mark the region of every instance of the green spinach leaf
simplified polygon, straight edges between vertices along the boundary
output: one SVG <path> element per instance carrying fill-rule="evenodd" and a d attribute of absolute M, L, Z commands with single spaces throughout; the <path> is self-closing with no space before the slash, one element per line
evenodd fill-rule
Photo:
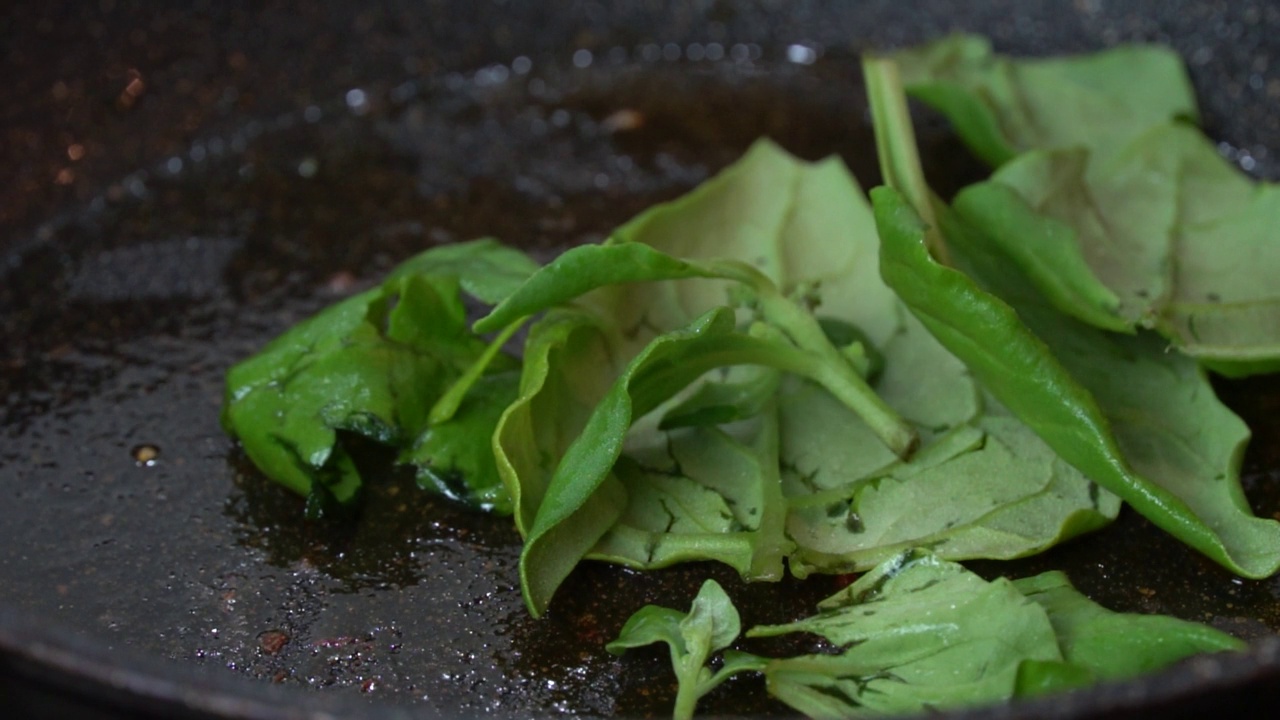
<path fill-rule="evenodd" d="M 958 565 L 914 549 L 887 560 L 847 588 L 819 603 L 819 614 L 789 624 L 751 627 L 746 637 L 766 637 L 795 632 L 815 633 L 830 642 L 839 652 L 769 660 L 762 667 L 771 694 L 811 717 L 875 717 L 887 714 L 949 709 L 1068 689 L 1089 682 L 1118 679 L 1161 668 L 1193 654 L 1242 649 L 1245 644 L 1211 628 L 1169 617 L 1113 613 L 1075 591 L 1062 573 L 1052 572 L 1012 582 L 1003 578 L 988 582 Z"/>
<path fill-rule="evenodd" d="M 761 319 L 773 325 L 798 348 L 814 357 L 807 373 L 857 413 L 888 448 L 901 458 L 910 455 L 919 440 L 914 430 L 880 399 L 845 355 L 831 343 L 817 318 L 783 295 L 770 278 L 749 265 L 733 259 L 687 260 L 673 257 L 644 243 L 615 239 L 603 245 L 588 245 L 571 249 L 533 275 L 527 282 L 475 326 L 482 332 L 576 298 L 592 290 L 632 283 L 697 279 L 725 280 L 743 284 L 750 293 L 749 302 L 758 306 Z"/>
<path fill-rule="evenodd" d="M 838 491 L 820 492 L 794 499 L 787 529 L 799 547 L 791 562 L 792 571 L 801 577 L 811 571 L 846 572 L 870 567 L 911 547 L 924 547 L 947 558 L 1015 558 L 1037 553 L 1072 537 L 1107 525 L 1119 512 L 1119 499 L 1099 488 L 1062 460 L 1024 424 L 1015 418 L 989 414 L 974 423 L 963 425 L 930 446 L 911 462 L 899 464 L 872 479 Z"/>
<path fill-rule="evenodd" d="M 713 580 L 706 580 L 695 598 L 688 613 L 683 613 L 664 607 L 652 605 L 645 606 L 630 617 L 615 640 L 605 646 L 610 653 L 621 654 L 630 649 L 660 642 L 668 644 L 672 664 L 679 683 L 673 716 L 677 720 L 687 720 L 692 717 L 698 700 L 733 675 L 745 671 L 758 670 L 765 661 L 744 653 L 725 653 L 725 662 L 717 672 L 707 666 L 712 654 L 725 649 L 738 638 L 741 628 L 739 613 L 720 585 Z"/>
<path fill-rule="evenodd" d="M 900 67 L 907 92 L 948 115 L 962 139 L 984 160 L 997 166 L 1030 149 L 1085 147 L 1106 150 L 1123 146 L 1152 126 L 1177 118 L 1195 119 L 1198 115 L 1193 90 L 1180 57 L 1173 50 L 1159 46 L 1124 46 L 1080 56 L 1015 60 L 994 54 L 988 39 L 970 35 L 958 35 L 895 53 L 891 57 Z"/>
<path fill-rule="evenodd" d="M 1091 681 L 1125 679 L 1156 670 L 1195 654 L 1244 650 L 1246 643 L 1210 627 L 1167 616 L 1112 612 L 1096 604 L 1073 588 L 1063 573 L 1054 571 L 1013 582 L 1014 586 L 1027 597 L 1044 608 L 1055 630 L 1065 661 L 1088 670 Z"/>
<path fill-rule="evenodd" d="M 1007 254 L 1060 310 L 1104 329 L 1131 332 L 1136 327 L 1154 328 L 1208 367 L 1233 377 L 1280 370 L 1280 297 L 1270 280 L 1280 260 L 1274 237 L 1280 218 L 1280 192 L 1274 184 L 1252 182 L 1229 164 L 1199 130 L 1176 120 L 1195 119 L 1194 99 L 1180 58 L 1161 47 L 1124 47 L 1080 57 L 1015 60 L 994 55 L 985 39 L 959 36 L 896 54 L 907 90 L 949 115 L 961 135 L 989 162 L 1003 165 L 990 181 L 965 190 L 956 200 L 956 212 L 1002 246 Z"/>
<path fill-rule="evenodd" d="M 878 262 L 878 242 L 867 203 L 844 168 L 830 162 L 806 167 L 767 144 L 692 195 L 634 220 L 603 246 L 579 248 L 545 267 L 478 326 L 489 330 L 552 306 L 553 328 L 576 316 L 574 333 L 592 349 L 548 355 L 541 324 L 535 325 L 526 354 L 524 393 L 501 425 L 495 450 L 509 491 L 518 501 L 517 522 L 528 541 L 522 567 L 529 606 L 539 614 L 564 576 L 584 556 L 650 569 L 692 559 L 719 559 L 753 580 L 779 578 L 785 556 L 796 575 L 866 569 L 901 549 L 926 543 L 947 559 L 1024 556 L 1113 519 L 1119 503 L 1055 456 L 995 402 L 983 400 L 965 365 L 938 343 L 872 271 Z M 757 247 L 757 258 L 767 249 L 755 223 L 707 223 L 725 211 L 727 189 L 740 188 L 748 197 L 764 171 L 789 177 L 799 168 L 804 179 L 794 182 L 796 207 L 776 239 L 790 258 L 783 271 L 762 260 L 759 271 L 717 258 L 691 238 L 668 236 L 690 225 L 715 234 L 700 238 L 712 248 Z M 705 303 L 724 319 L 719 337 L 681 350 L 681 379 L 643 407 L 622 403 L 636 379 L 620 378 L 625 363 L 653 350 L 654 333 Z M 876 365 L 875 398 L 908 422 L 924 441 L 918 458 L 903 462 L 850 407 L 848 387 Z M 759 317 L 748 334 L 733 326 L 725 278 L 752 290 L 737 318 Z M 718 378 L 694 373 L 737 363 L 757 363 L 759 367 Z M 617 401 L 586 419 L 614 379 Z M 666 246 L 681 246 L 705 259 L 685 260 L 666 255 Z M 821 333 L 821 353 L 795 339 Z M 937 512 L 911 510 L 925 496 Z M 823 319 L 807 312 L 807 303 L 819 303 Z M 564 375 L 544 392 L 544 379 Z M 568 388 L 590 386 L 591 393 L 571 393 Z"/>
<path fill-rule="evenodd" d="M 1154 523 L 1235 572 L 1250 577 L 1266 577 L 1280 568 L 1280 523 L 1253 517 L 1240 488 L 1237 470 L 1249 430 L 1215 398 L 1205 376 L 1188 360 L 1170 356 L 1148 337 L 1117 336 L 1088 327 L 1057 312 L 1019 275 L 1008 271 L 1010 264 L 995 246 L 930 197 L 906 199 L 892 188 L 878 188 L 871 194 L 883 243 L 882 275 L 936 337 L 964 361 L 984 386 L 1063 458 L 1091 479 L 1120 496 Z M 926 229 L 913 208 L 928 203 L 958 263 L 963 263 L 968 275 L 937 263 L 926 248 Z M 905 118 L 905 101 L 898 91 L 872 95 L 872 102 L 898 104 Z M 879 125 L 876 132 L 898 133 L 896 125 Z M 885 65 L 870 64 L 868 73 L 886 72 Z M 899 158 L 897 164 L 917 167 L 919 163 Z"/>
<path fill-rule="evenodd" d="M 965 190 L 956 199 L 956 212 L 1002 247 L 1060 309 L 1104 328 L 1152 327 L 1171 340 L 1176 348 L 1230 376 L 1280 369 L 1280 294 L 1273 280 L 1280 263 L 1280 185 L 1252 182 L 1227 162 L 1198 130 L 1184 125 L 1158 125 L 1112 155 L 1082 150 L 1032 152 L 1003 167 L 990 181 Z M 1082 288 L 1074 293 L 1057 293 L 1054 287 Z"/>
<path fill-rule="evenodd" d="M 513 512 L 513 503 L 498 471 L 491 445 L 486 439 L 493 437 L 501 415 L 517 396 L 520 374 L 517 370 L 479 376 L 473 383 L 457 408 L 447 420 L 431 423 L 400 456 L 400 462 L 416 467 L 419 485 L 471 506 L 505 515 Z"/>
<path fill-rule="evenodd" d="M 492 449 L 500 476 L 513 502 L 515 524 L 522 537 L 529 534 L 553 473 L 568 448 L 582 431 L 596 406 L 608 390 L 617 374 L 614 357 L 603 322 L 594 314 L 578 308 L 558 308 L 549 312 L 531 327 L 524 349 L 524 361 L 517 398 L 503 411 L 492 439 Z"/>
<path fill-rule="evenodd" d="M 309 510 L 321 509 L 331 501 L 349 505 L 357 496 L 363 479 L 340 441 L 339 432 L 353 432 L 402 449 L 411 447 L 432 428 L 427 412 L 452 383 L 486 353 L 486 342 L 469 332 L 460 289 L 482 300 L 497 301 L 537 268 L 525 255 L 488 239 L 428 250 L 398 267 L 382 285 L 334 305 L 286 332 L 256 355 L 236 365 L 228 373 L 222 421 L 228 432 L 239 438 L 247 455 L 264 473 L 298 493 L 313 497 Z M 462 495 L 498 510 L 510 510 L 506 499 L 493 491 L 496 474 L 474 453 L 472 462 L 449 466 L 449 472 L 465 470 L 463 481 L 477 484 Z M 463 425 L 476 431 L 495 417 L 492 409 L 476 411 Z M 510 371 L 518 362 L 499 354 L 483 369 L 489 372 Z M 507 399 L 486 392 L 472 402 L 499 405 Z"/>
<path fill-rule="evenodd" d="M 757 333 L 737 331 L 734 312 L 725 306 L 709 312 L 688 326 L 655 338 L 627 367 L 597 404 L 579 435 L 565 450 L 543 492 L 521 555 L 522 584 L 527 604 L 535 616 L 542 613 L 558 585 L 602 537 L 627 503 L 627 490 L 614 470 L 632 424 L 675 396 L 711 370 L 732 365 L 763 365 L 811 377 L 823 375 L 822 361 L 794 345 L 766 325 L 756 325 Z M 766 574 L 778 578 L 781 568 L 781 556 L 766 560 L 753 558 L 750 565 L 770 568 Z M 753 551 L 768 547 L 775 555 L 787 546 L 778 537 L 754 546 Z M 711 472 L 713 486 L 726 481 L 713 476 L 723 469 L 706 462 L 709 456 L 702 456 L 701 462 Z M 771 530 L 781 533 L 780 523 L 771 523 Z M 770 468 L 757 464 L 755 469 L 768 473 Z M 632 472 L 633 477 L 642 477 L 644 472 Z"/>
<path fill-rule="evenodd" d="M 828 655 L 806 655 L 769 661 L 763 668 L 770 694 L 810 717 L 866 717 L 960 707 L 1009 699 L 1014 695 L 1020 666 L 1026 661 L 1063 662 L 1052 623 L 1042 607 L 1026 598 L 1009 580 L 986 581 L 955 564 L 918 552 L 905 552 L 881 564 L 841 592 L 819 603 L 820 614 L 788 624 L 752 627 L 747 633 L 748 638 L 803 632 L 818 634 L 841 651 Z"/>

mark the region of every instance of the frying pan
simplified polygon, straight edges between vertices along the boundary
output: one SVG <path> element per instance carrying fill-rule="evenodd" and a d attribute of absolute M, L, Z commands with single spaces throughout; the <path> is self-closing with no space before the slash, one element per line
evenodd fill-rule
<path fill-rule="evenodd" d="M 1280 178 L 1280 9 L 1264 3 L 1136 2 L 588 3 L 303 2 L 239 5 L 210 1 L 59 3 L 11 2 L 1 34 L 6 79 L 0 97 L 0 508 L 0 699 L 19 716 L 256 718 L 666 714 L 674 687 L 659 651 L 615 659 L 601 650 L 628 615 L 647 601 L 684 607 L 703 578 L 713 575 L 744 600 L 744 623 L 778 622 L 807 612 L 834 587 L 823 579 L 744 587 L 721 568 L 702 564 L 648 575 L 588 564 L 572 576 L 544 621 L 528 620 L 517 593 L 518 538 L 508 522 L 470 513 L 423 494 L 374 447 L 359 452 L 374 486 L 360 516 L 321 524 L 303 521 L 299 502 L 251 468 L 216 425 L 223 372 L 290 323 L 374 281 L 401 257 L 431 244 L 491 234 L 541 253 L 592 239 L 653 202 L 675 196 L 730 161 L 756 136 L 767 133 L 806 158 L 839 152 L 868 187 L 877 181 L 855 58 L 859 50 L 907 45 L 960 29 L 988 34 L 1001 51 L 1026 55 L 1086 51 L 1126 41 L 1168 42 L 1187 58 L 1210 133 L 1243 169 L 1261 178 Z M 973 565 L 988 576 L 1064 568 L 1083 591 L 1114 609 L 1169 613 L 1212 624 L 1253 641 L 1245 654 L 1194 659 L 1163 674 L 1041 701 L 967 713 L 971 717 L 1190 717 L 1209 712 L 1247 715 L 1280 698 L 1280 583 L 1234 579 L 1126 512 L 1114 527 L 1024 562 Z M 1246 463 L 1246 488 L 1258 514 L 1280 514 L 1280 384 L 1261 378 L 1218 387 L 1256 432 Z M 930 176 L 946 191 L 982 173 L 936 116 L 919 116 Z M 786 714 L 750 680 L 728 682 L 705 706 L 728 715 Z"/>

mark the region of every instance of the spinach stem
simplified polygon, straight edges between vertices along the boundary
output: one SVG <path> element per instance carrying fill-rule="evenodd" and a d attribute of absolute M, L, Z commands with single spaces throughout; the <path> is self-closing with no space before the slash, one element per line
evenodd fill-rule
<path fill-rule="evenodd" d="M 694 715 L 697 703 L 700 698 L 700 689 L 695 682 L 682 681 L 678 683 L 677 694 L 673 711 L 673 720 L 691 720 Z"/>
<path fill-rule="evenodd" d="M 771 287 L 758 295 L 763 315 L 786 333 L 799 348 L 816 356 L 811 377 L 862 418 L 875 435 L 899 458 L 907 460 L 918 446 L 919 438 L 915 429 L 881 398 L 870 386 L 854 365 L 830 342 L 813 316 Z"/>
<path fill-rule="evenodd" d="M 438 399 L 429 412 L 428 421 L 431 425 L 436 425 L 447 421 L 453 417 L 465 396 L 497 355 L 505 344 L 526 321 L 528 317 L 522 317 L 510 323 L 500 331 L 477 359 L 470 365 Z"/>
<path fill-rule="evenodd" d="M 831 343 L 815 317 L 782 294 L 770 279 L 748 265 L 734 262 L 726 262 L 715 265 L 727 276 L 731 276 L 754 290 L 763 317 L 788 336 L 793 343 L 813 360 L 806 375 L 820 384 L 863 419 L 871 430 L 895 455 L 904 460 L 909 459 L 919 443 L 919 436 L 915 429 L 877 394 L 850 360 Z"/>
<path fill-rule="evenodd" d="M 940 230 L 933 206 L 933 197 L 925 179 L 906 97 L 896 63 L 888 58 L 869 56 L 862 63 L 872 117 L 876 143 L 884 184 L 901 192 L 926 224 L 925 243 L 934 260 L 944 265 L 951 265 L 949 252 Z"/>

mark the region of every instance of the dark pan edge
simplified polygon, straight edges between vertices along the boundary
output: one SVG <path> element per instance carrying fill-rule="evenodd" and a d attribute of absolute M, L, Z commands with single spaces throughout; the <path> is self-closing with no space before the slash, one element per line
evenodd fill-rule
<path fill-rule="evenodd" d="M 438 714 L 427 706 L 402 706 L 355 701 L 348 697 L 303 692 L 249 681 L 216 668 L 167 663 L 126 648 L 112 649 L 91 639 L 43 624 L 10 608 L 0 607 L 0 678 L 16 678 L 27 684 L 20 690 L 0 684 L 0 697 L 5 697 L 10 710 L 29 710 L 57 696 L 63 700 L 59 706 L 43 706 L 56 713 L 74 710 L 79 717 L 157 717 L 191 719 L 236 718 L 240 720 L 326 720 L 340 718 L 421 718 Z M 1242 652 L 1199 656 L 1165 671 L 1126 682 L 1105 683 L 1075 692 L 1000 706 L 966 710 L 948 716 L 958 720 L 1012 720 L 1088 718 L 1092 720 L 1201 718 L 1213 714 L 1236 718 L 1258 710 L 1260 705 L 1280 700 L 1280 637 L 1268 637 Z"/>

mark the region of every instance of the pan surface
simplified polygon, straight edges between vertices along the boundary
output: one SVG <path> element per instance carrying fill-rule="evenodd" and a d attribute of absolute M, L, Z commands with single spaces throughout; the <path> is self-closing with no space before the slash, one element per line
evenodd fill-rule
<path fill-rule="evenodd" d="M 594 239 L 652 203 L 678 195 L 732 160 L 757 136 L 769 135 L 803 157 L 840 153 L 867 187 L 877 180 L 856 61 L 858 51 L 915 43 L 959 28 L 988 34 L 1002 51 L 1027 55 L 1083 51 L 1135 40 L 1169 42 L 1187 59 L 1204 109 L 1206 129 L 1247 172 L 1280 179 L 1280 9 L 1263 4 L 1081 2 L 622 5 L 542 4 L 536 9 L 451 3 L 279 4 L 248 14 L 213 3 L 183 3 L 168 11 L 119 1 L 65 14 L 48 4 L 18 3 L 6 40 L 16 79 L 0 99 L 0 171 L 12 179 L 0 200 L 0 684 L 33 714 L 85 708 L 199 716 L 667 714 L 674 682 L 659 651 L 614 658 L 602 650 L 628 615 L 647 601 L 682 607 L 709 574 L 745 600 L 744 623 L 778 622 L 800 615 L 835 587 L 829 579 L 744 586 L 722 568 L 702 565 L 646 575 L 593 564 L 575 573 L 544 621 L 531 621 L 520 603 L 515 567 L 519 539 L 508 521 L 467 512 L 426 495 L 372 447 L 363 458 L 381 476 L 362 515 L 349 522 L 305 523 L 300 501 L 257 474 L 217 426 L 223 372 L 292 322 L 374 282 L 399 259 L 426 246 L 490 234 L 542 253 Z M 1139 683 L 1079 693 L 1047 705 L 985 711 L 1078 717 L 1137 712 L 1168 714 L 1272 697 L 1279 674 L 1280 582 L 1232 578 L 1127 512 L 1114 527 L 1025 562 L 973 565 L 988 576 L 1065 569 L 1084 592 L 1113 609 L 1178 614 L 1255 641 L 1248 655 L 1192 663 Z M 1219 388 L 1256 432 L 1246 463 L 1246 489 L 1258 514 L 1280 515 L 1280 382 L 1263 377 Z M 920 116 L 930 176 L 951 190 L 983 172 L 936 118 Z M 730 682 L 705 705 L 722 713 L 785 714 L 752 680 Z"/>

